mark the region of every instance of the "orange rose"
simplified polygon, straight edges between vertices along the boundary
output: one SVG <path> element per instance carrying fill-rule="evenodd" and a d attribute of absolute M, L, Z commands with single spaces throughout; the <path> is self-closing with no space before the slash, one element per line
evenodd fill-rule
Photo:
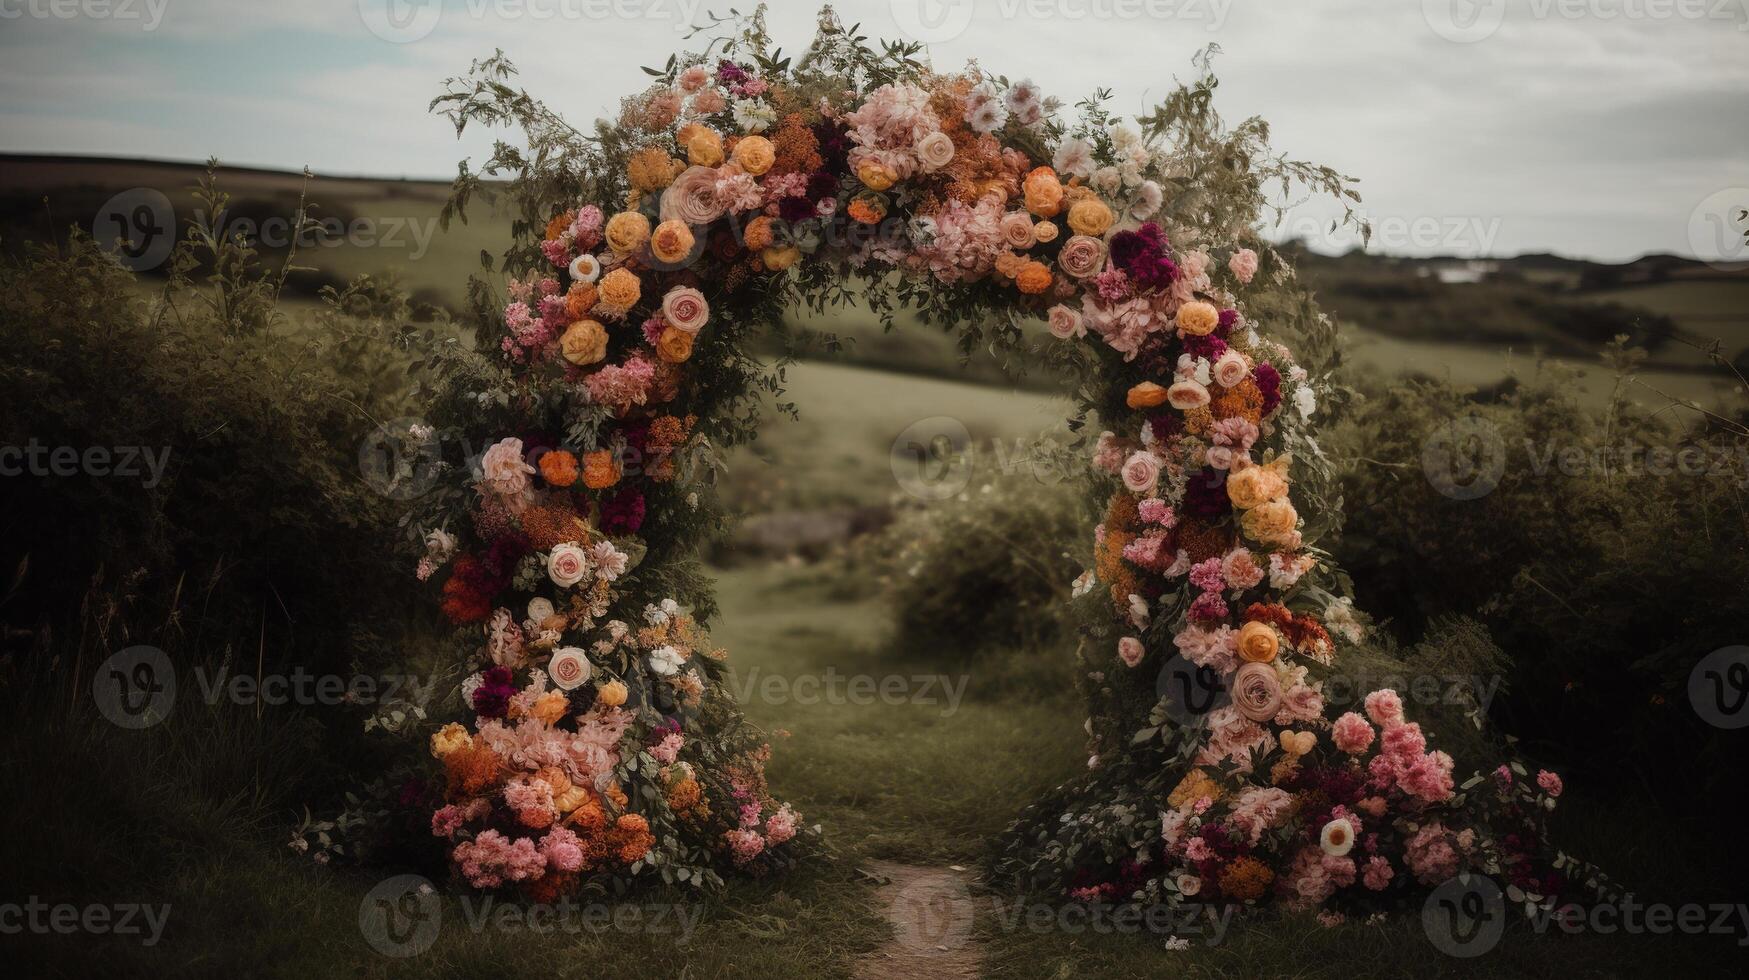
<path fill-rule="evenodd" d="M 1280 641 L 1274 629 L 1267 624 L 1255 620 L 1244 624 L 1239 632 L 1237 643 L 1239 657 L 1245 661 L 1255 663 L 1269 663 L 1275 660 L 1279 651 Z"/>
<path fill-rule="evenodd" d="M 1033 295 L 1041 294 L 1050 287 L 1052 282 L 1052 274 L 1048 266 L 1036 260 L 1030 260 L 1020 267 L 1016 276 L 1016 283 L 1022 293 Z"/>
<path fill-rule="evenodd" d="M 736 143 L 732 155 L 733 161 L 749 175 L 758 176 L 767 172 L 775 164 L 775 150 L 772 143 L 763 136 L 752 135 L 743 138 Z"/>
<path fill-rule="evenodd" d="M 1167 402 L 1167 389 L 1154 382 L 1142 382 L 1132 387 L 1127 393 L 1126 400 L 1127 405 L 1133 409 L 1142 409 L 1156 407 Z"/>
<path fill-rule="evenodd" d="M 863 162 L 857 169 L 857 178 L 866 186 L 875 191 L 884 191 L 890 189 L 898 180 L 897 172 L 890 167 L 875 161 L 869 160 Z"/>
<path fill-rule="evenodd" d="M 1258 542 L 1273 545 L 1293 545 L 1298 518 L 1297 511 L 1287 499 L 1277 499 L 1258 505 L 1245 513 L 1241 523 L 1245 533 Z"/>
<path fill-rule="evenodd" d="M 774 244 L 775 236 L 773 229 L 774 222 L 772 218 L 761 215 L 748 222 L 744 235 L 744 246 L 751 251 L 759 251 L 769 247 Z"/>
<path fill-rule="evenodd" d="M 689 163 L 695 166 L 716 167 L 723 163 L 724 157 L 721 137 L 711 129 L 697 124 L 689 124 L 681 133 Z"/>
<path fill-rule="evenodd" d="M 1089 196 L 1078 201 L 1069 209 L 1068 223 L 1073 233 L 1095 237 L 1103 236 L 1115 219 L 1111 209 L 1096 197 Z"/>
<path fill-rule="evenodd" d="M 579 474 L 576 457 L 568 451 L 560 450 L 553 450 L 541 456 L 539 466 L 542 477 L 550 485 L 558 487 L 568 487 L 575 483 Z"/>
<path fill-rule="evenodd" d="M 611 450 L 599 450 L 587 453 L 583 456 L 583 483 L 588 489 L 598 490 L 613 486 L 620 480 L 620 472 Z"/>
<path fill-rule="evenodd" d="M 683 363 L 691 357 L 693 351 L 694 335 L 670 326 L 665 328 L 659 338 L 656 346 L 659 357 L 664 361 L 675 364 Z"/>
<path fill-rule="evenodd" d="M 1048 167 L 1038 167 L 1028 174 L 1023 185 L 1024 199 L 1028 210 L 1037 216 L 1045 218 L 1055 217 L 1061 209 L 1064 195 L 1064 190 L 1054 171 Z"/>
<path fill-rule="evenodd" d="M 672 219 L 659 224 L 654 231 L 650 240 L 651 253 L 657 260 L 671 264 L 680 262 L 689 255 L 695 244 L 695 238 L 691 230 L 683 221 Z"/>
<path fill-rule="evenodd" d="M 626 702 L 629 692 L 625 684 L 617 679 L 601 685 L 597 691 L 597 703 L 607 707 L 617 707 L 622 705 Z"/>
<path fill-rule="evenodd" d="M 627 254 L 635 251 L 648 240 L 650 233 L 650 223 L 646 215 L 633 211 L 623 211 L 610 218 L 604 228 L 604 236 L 607 243 L 616 253 Z"/>
<path fill-rule="evenodd" d="M 597 321 L 586 319 L 572 323 L 560 338 L 560 351 L 567 361 L 580 366 L 594 364 L 604 360 L 606 355 L 607 335 L 602 325 Z"/>
<path fill-rule="evenodd" d="M 626 268 L 617 268 L 606 274 L 599 283 L 600 298 L 611 306 L 624 310 L 636 304 L 641 294 L 641 285 L 637 275 Z"/>
<path fill-rule="evenodd" d="M 781 246 L 774 246 L 763 249 L 761 253 L 761 260 L 767 269 L 774 272 L 784 271 L 801 258 L 800 248 L 792 244 Z"/>

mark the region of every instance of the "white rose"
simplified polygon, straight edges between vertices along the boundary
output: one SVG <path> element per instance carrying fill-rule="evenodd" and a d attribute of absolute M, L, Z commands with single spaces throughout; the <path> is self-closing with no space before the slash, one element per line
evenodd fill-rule
<path fill-rule="evenodd" d="M 649 656 L 649 663 L 652 670 L 660 676 L 671 676 L 677 673 L 684 663 L 684 657 L 674 648 L 670 646 L 662 646 L 651 652 Z"/>
<path fill-rule="evenodd" d="M 556 611 L 552 602 L 544 597 L 537 597 L 529 601 L 527 608 L 527 620 L 537 625 L 543 622 L 554 615 Z"/>
<path fill-rule="evenodd" d="M 926 136 L 916 144 L 915 151 L 922 168 L 927 172 L 937 171 L 946 166 L 954 158 L 955 150 L 952 140 L 944 133 L 937 131 Z"/>
<path fill-rule="evenodd" d="M 1315 393 L 1311 387 L 1303 385 L 1296 389 L 1293 395 L 1295 406 L 1302 418 L 1310 418 L 1316 410 L 1317 405 Z"/>
<path fill-rule="evenodd" d="M 567 542 L 555 546 L 549 554 L 547 568 L 550 579 L 557 585 L 566 588 L 576 585 L 588 574 L 588 564 L 587 553 L 577 544 Z"/>

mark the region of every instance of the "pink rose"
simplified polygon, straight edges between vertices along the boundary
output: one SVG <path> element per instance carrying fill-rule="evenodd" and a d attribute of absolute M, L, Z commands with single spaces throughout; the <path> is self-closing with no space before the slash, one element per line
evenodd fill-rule
<path fill-rule="evenodd" d="M 1232 679 L 1231 692 L 1235 708 L 1245 717 L 1255 722 L 1262 723 L 1273 719 L 1280 709 L 1282 702 L 1279 680 L 1273 666 L 1260 663 L 1245 663 L 1235 673 Z"/>
<path fill-rule="evenodd" d="M 587 573 L 588 565 L 586 552 L 577 544 L 567 542 L 554 546 L 549 555 L 547 566 L 549 576 L 553 582 L 561 587 L 570 587 L 577 584 Z"/>
<path fill-rule="evenodd" d="M 1207 405 L 1211 399 L 1207 388 L 1199 382 L 1192 380 L 1180 380 L 1169 387 L 1167 397 L 1168 402 L 1173 408 L 1184 411 Z"/>
<path fill-rule="evenodd" d="M 1238 251 L 1229 259 L 1229 269 L 1241 283 L 1249 283 L 1257 272 L 1259 264 L 1258 256 L 1252 249 L 1246 248 Z"/>
<path fill-rule="evenodd" d="M 1058 255 L 1058 264 L 1066 274 L 1074 278 L 1086 279 L 1097 275 L 1104 266 L 1106 255 L 1106 246 L 1100 239 L 1082 235 L 1074 235 L 1065 241 Z"/>
<path fill-rule="evenodd" d="M 1004 241 L 1011 248 L 1017 251 L 1024 251 L 1033 247 L 1037 242 L 1035 227 L 1031 216 L 1024 212 L 1009 212 L 1003 216 L 1000 226 Z"/>
<path fill-rule="evenodd" d="M 661 195 L 659 217 L 664 221 L 677 219 L 693 226 L 707 225 L 721 217 L 726 212 L 716 193 L 718 175 L 716 169 L 700 166 L 691 166 Z"/>
<path fill-rule="evenodd" d="M 1559 797 L 1563 790 L 1563 783 L 1560 776 L 1552 771 L 1540 770 L 1536 777 L 1538 785 L 1543 790 L 1551 797 Z"/>
<path fill-rule="evenodd" d="M 1138 638 L 1127 636 L 1119 639 L 1117 649 L 1118 655 L 1125 665 L 1132 668 L 1136 667 L 1142 659 L 1145 651 L 1141 642 Z"/>
<path fill-rule="evenodd" d="M 1124 463 L 1121 472 L 1121 477 L 1126 488 L 1136 493 L 1147 493 L 1152 491 L 1157 484 L 1160 471 L 1160 462 L 1151 452 L 1139 451 L 1132 454 Z"/>
<path fill-rule="evenodd" d="M 1067 340 L 1073 337 L 1085 337 L 1086 329 L 1080 312 L 1062 304 L 1057 304 L 1048 311 L 1048 320 L 1049 332 L 1058 339 Z"/>
<path fill-rule="evenodd" d="M 481 460 L 482 481 L 490 491 L 502 496 L 512 497 L 519 496 L 529 488 L 529 475 L 535 472 L 533 467 L 524 460 L 522 440 L 515 438 L 507 438 L 495 444 L 484 453 Z"/>
<path fill-rule="evenodd" d="M 705 297 L 699 290 L 689 287 L 677 286 L 667 292 L 662 302 L 663 317 L 675 328 L 689 334 L 696 334 L 708 321 L 710 309 Z"/>

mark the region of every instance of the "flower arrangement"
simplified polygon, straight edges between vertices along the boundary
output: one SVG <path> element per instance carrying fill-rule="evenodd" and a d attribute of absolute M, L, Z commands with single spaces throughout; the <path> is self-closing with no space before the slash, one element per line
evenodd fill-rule
<path fill-rule="evenodd" d="M 505 84 L 513 69 L 492 58 L 438 101 L 457 123 L 520 121 L 538 152 L 497 156 L 531 233 L 509 256 L 508 296 L 480 303 L 481 329 L 497 358 L 450 351 L 448 401 L 458 426 L 489 429 L 490 446 L 428 516 L 420 578 L 439 578 L 444 614 L 477 638 L 477 665 L 459 691 L 474 717 L 433 735 L 446 793 L 430 824 L 468 885 L 555 895 L 597 875 L 717 882 L 717 868 L 760 871 L 792 860 L 801 821 L 765 788 L 766 745 L 750 733 L 719 681 L 723 666 L 702 630 L 709 594 L 685 560 L 716 523 L 706 474 L 718 447 L 749 436 L 753 422 L 736 411 L 769 382 L 744 352 L 744 333 L 790 302 L 841 302 L 853 277 L 873 310 L 909 305 L 959 328 L 964 343 L 1018 341 L 1024 320 L 1045 322 L 1059 363 L 1082 376 L 1081 402 L 1108 425 L 1089 448 L 1092 484 L 1106 514 L 1093 533 L 1095 560 L 1074 591 L 1098 607 L 1086 669 L 1094 782 L 1018 828 L 1005 875 L 1093 900 L 1214 898 L 1327 910 L 1475 868 L 1503 869 L 1538 899 L 1565 888 L 1539 826 L 1560 784 L 1497 775 L 1486 794 L 1455 787 L 1452 757 L 1434 748 L 1391 691 L 1373 692 L 1361 713 L 1328 718 L 1320 679 L 1364 630 L 1300 505 L 1320 500 L 1321 467 L 1308 431 L 1322 383 L 1266 332 L 1270 325 L 1316 340 L 1331 327 L 1295 290 L 1286 263 L 1247 233 L 1275 179 L 1344 193 L 1339 174 L 1297 163 L 1232 166 L 1232 159 L 1271 161 L 1258 124 L 1227 134 L 1205 108 L 1214 83 L 1207 77 L 1132 127 L 1089 100 L 1074 123 L 1030 82 L 928 68 L 906 44 L 870 51 L 827 11 L 810 53 L 797 64 L 768 55 L 760 14 L 721 53 L 672 58 L 594 139 L 559 125 L 548 109 Z M 1225 700 L 1194 723 L 1171 719 L 1153 678 L 1179 656 L 1220 678 Z M 464 168 L 457 200 L 475 188 Z"/>

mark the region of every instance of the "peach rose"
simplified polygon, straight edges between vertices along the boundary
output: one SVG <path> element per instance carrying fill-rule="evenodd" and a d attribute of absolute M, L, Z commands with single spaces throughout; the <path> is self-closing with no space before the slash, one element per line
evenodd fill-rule
<path fill-rule="evenodd" d="M 775 150 L 770 140 L 762 136 L 752 135 L 743 138 L 737 142 L 732 154 L 732 159 L 746 173 L 753 176 L 760 176 L 767 172 L 775 163 Z"/>
<path fill-rule="evenodd" d="M 694 123 L 682 128 L 679 136 L 682 141 L 687 153 L 688 162 L 694 166 L 714 168 L 722 163 L 724 158 L 721 136 L 707 127 Z"/>
<path fill-rule="evenodd" d="M 1178 310 L 1176 321 L 1179 330 L 1188 335 L 1203 336 L 1211 333 L 1219 326 L 1219 311 L 1211 304 L 1204 301 L 1192 301 L 1182 305 Z"/>
<path fill-rule="evenodd" d="M 1284 498 L 1263 503 L 1246 511 L 1242 521 L 1242 526 L 1246 534 L 1255 540 L 1267 544 L 1291 545 L 1295 539 L 1298 519 L 1297 510 Z"/>
<path fill-rule="evenodd" d="M 1033 170 L 1027 175 L 1023 184 L 1023 195 L 1027 209 L 1034 214 L 1044 218 L 1054 217 L 1061 211 L 1064 195 L 1064 190 L 1054 171 L 1048 167 L 1040 167 Z"/>
<path fill-rule="evenodd" d="M 1030 216 L 1023 212 L 1009 212 L 1003 216 L 1000 227 L 1005 242 L 1009 247 L 1018 251 L 1022 251 L 1032 248 L 1037 242 L 1034 224 Z"/>
<path fill-rule="evenodd" d="M 1055 223 L 1050 221 L 1039 221 L 1034 226 L 1034 236 L 1037 242 L 1046 243 L 1053 241 L 1058 237 L 1059 229 Z"/>
<path fill-rule="evenodd" d="M 1243 355 L 1229 348 L 1215 363 L 1212 370 L 1213 379 L 1224 388 L 1231 388 L 1243 381 L 1249 374 L 1251 369 Z"/>
<path fill-rule="evenodd" d="M 1264 723 L 1274 718 L 1281 708 L 1282 700 L 1279 680 L 1273 666 L 1259 663 L 1246 663 L 1239 667 L 1232 678 L 1231 691 L 1234 707 L 1245 717 L 1253 722 Z"/>
<path fill-rule="evenodd" d="M 1194 380 L 1180 380 L 1171 385 L 1167 393 L 1167 399 L 1173 408 L 1184 411 L 1204 406 L 1210 402 L 1210 395 L 1205 386 Z"/>
<path fill-rule="evenodd" d="M 683 363 L 692 357 L 694 338 L 691 333 L 670 326 L 665 328 L 658 339 L 656 347 L 658 355 L 663 361 L 674 364 Z"/>
<path fill-rule="evenodd" d="M 563 357 L 572 364 L 584 366 L 601 362 L 606 357 L 607 335 L 603 326 L 597 321 L 586 319 L 573 322 L 560 338 L 560 350 Z"/>
<path fill-rule="evenodd" d="M 685 171 L 661 195 L 659 209 L 660 218 L 665 221 L 677 219 L 693 226 L 707 225 L 723 216 L 725 209 L 716 192 L 717 172 L 709 166 L 692 166 Z"/>
<path fill-rule="evenodd" d="M 947 134 L 937 131 L 926 136 L 915 144 L 915 153 L 920 164 L 925 172 L 935 172 L 945 167 L 953 160 L 955 148 L 951 138 Z"/>

